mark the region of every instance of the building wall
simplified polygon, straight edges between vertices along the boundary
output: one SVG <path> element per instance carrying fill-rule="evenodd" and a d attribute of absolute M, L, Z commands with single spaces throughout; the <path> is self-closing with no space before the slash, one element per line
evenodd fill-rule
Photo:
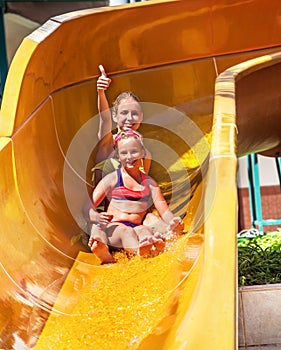
<path fill-rule="evenodd" d="M 269 157 L 258 156 L 260 181 L 261 185 L 261 189 L 262 207 L 263 219 L 281 219 L 281 188 L 279 182 L 278 175 L 274 159 Z M 239 231 L 251 228 L 251 223 L 250 206 L 248 186 L 248 175 L 247 170 L 246 157 L 239 158 L 238 181 L 239 216 L 238 231 Z M 272 231 L 276 230 L 278 226 L 269 225 L 265 227 L 265 231 Z"/>

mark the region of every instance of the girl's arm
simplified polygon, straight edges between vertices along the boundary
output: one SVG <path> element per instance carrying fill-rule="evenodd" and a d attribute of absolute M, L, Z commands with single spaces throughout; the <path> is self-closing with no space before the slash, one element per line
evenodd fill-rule
<path fill-rule="evenodd" d="M 112 189 L 116 183 L 117 181 L 117 176 L 116 172 L 113 172 L 109 174 L 102 178 L 96 186 L 92 194 L 92 204 L 95 209 L 96 209 L 101 202 L 102 202 L 105 197 Z"/>
<path fill-rule="evenodd" d="M 151 180 L 151 189 L 152 197 L 154 205 L 158 212 L 164 222 L 168 224 L 168 229 L 177 234 L 182 233 L 183 233 L 184 225 L 183 221 L 179 216 L 175 217 L 171 210 L 170 210 L 166 201 L 164 198 L 162 193 L 159 187 L 156 182 L 152 179 Z"/>
<path fill-rule="evenodd" d="M 106 212 L 102 213 L 97 213 L 96 209 L 101 202 L 102 202 L 105 197 L 112 189 L 112 184 L 115 185 L 117 181 L 117 176 L 115 172 L 113 172 L 104 177 L 97 185 L 94 190 L 92 194 L 92 205 L 90 209 L 89 210 L 89 221 L 102 224 L 103 227 L 105 225 L 112 220 L 112 215 L 108 215 Z"/>
<path fill-rule="evenodd" d="M 97 81 L 97 93 L 98 97 L 97 101 L 100 118 L 99 128 L 98 135 L 99 140 L 101 140 L 102 139 L 112 131 L 112 120 L 111 113 L 109 107 L 109 106 L 105 92 L 110 85 L 111 81 L 111 79 L 107 77 L 107 75 L 102 65 L 99 66 L 99 67 L 101 74 Z"/>
<path fill-rule="evenodd" d="M 149 180 L 151 192 L 153 203 L 160 216 L 165 223 L 169 224 L 170 222 L 174 217 L 173 213 L 172 212 L 169 208 L 167 203 L 161 191 L 161 190 L 155 181 L 151 178 Z"/>

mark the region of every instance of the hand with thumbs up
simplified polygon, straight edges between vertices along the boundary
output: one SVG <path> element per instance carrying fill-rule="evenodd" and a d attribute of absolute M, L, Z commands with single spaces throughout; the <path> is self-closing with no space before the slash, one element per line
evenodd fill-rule
<path fill-rule="evenodd" d="M 111 80 L 112 79 L 108 78 L 104 68 L 102 65 L 99 65 L 99 69 L 101 73 L 97 81 L 97 90 L 101 90 L 105 91 L 110 86 Z"/>

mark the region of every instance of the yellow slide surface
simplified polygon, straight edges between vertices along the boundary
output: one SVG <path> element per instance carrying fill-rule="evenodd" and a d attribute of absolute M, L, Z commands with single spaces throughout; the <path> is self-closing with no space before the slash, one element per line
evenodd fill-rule
<path fill-rule="evenodd" d="M 281 145 L 280 100 L 281 62 L 281 40 L 280 1 L 195 0 L 191 1 L 150 1 L 127 5 L 79 11 L 55 17 L 24 39 L 11 64 L 5 87 L 0 116 L 0 249 L 1 275 L 0 306 L 0 349 L 90 349 L 101 350 L 142 349 L 232 350 L 238 347 L 236 262 L 237 204 L 237 157 L 254 152 L 280 157 Z M 184 218 L 186 233 L 167 245 L 166 251 L 157 257 L 146 259 L 136 257 L 129 260 L 119 252 L 117 264 L 101 265 L 84 243 L 85 225 L 81 210 L 92 189 L 91 170 L 97 143 L 98 118 L 96 100 L 96 81 L 101 63 L 113 81 L 107 95 L 111 104 L 120 91 L 131 90 L 142 100 L 145 117 L 140 130 L 153 157 L 151 174 L 159 183 L 174 213 Z"/>

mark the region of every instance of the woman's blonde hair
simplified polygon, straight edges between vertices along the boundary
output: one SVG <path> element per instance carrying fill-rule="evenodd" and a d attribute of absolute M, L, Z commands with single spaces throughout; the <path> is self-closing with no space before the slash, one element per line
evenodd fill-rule
<path fill-rule="evenodd" d="M 136 96 L 133 92 L 127 91 L 125 91 L 118 95 L 114 102 L 113 101 L 112 114 L 114 118 L 116 116 L 118 111 L 118 107 L 121 101 L 121 100 L 129 98 L 133 98 L 136 102 L 140 103 L 141 102 L 138 96 Z"/>

